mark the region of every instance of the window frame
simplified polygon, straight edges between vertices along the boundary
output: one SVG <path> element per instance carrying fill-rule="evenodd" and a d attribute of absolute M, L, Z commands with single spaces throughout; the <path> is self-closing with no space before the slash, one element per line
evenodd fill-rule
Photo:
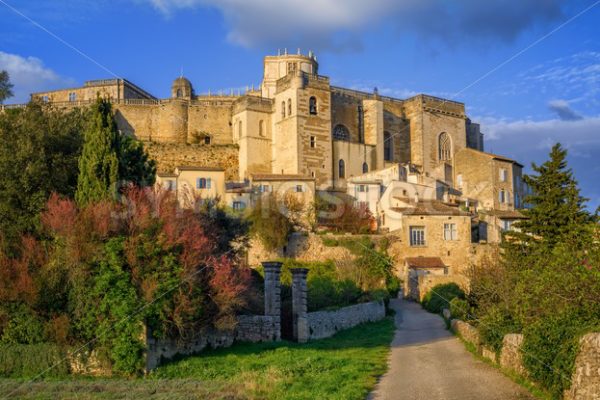
<path fill-rule="evenodd" d="M 457 241 L 458 239 L 458 235 L 457 224 L 453 222 L 445 222 L 444 225 L 443 232 L 444 240 L 447 241 Z"/>
<path fill-rule="evenodd" d="M 427 245 L 426 236 L 426 227 L 421 225 L 416 225 L 414 226 L 409 226 L 409 243 L 410 247 L 424 247 Z"/>

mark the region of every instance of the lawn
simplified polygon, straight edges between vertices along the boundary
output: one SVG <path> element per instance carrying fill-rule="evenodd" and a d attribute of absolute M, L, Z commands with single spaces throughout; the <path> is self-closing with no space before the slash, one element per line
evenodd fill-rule
<path fill-rule="evenodd" d="M 343 332 L 331 338 L 312 342 L 303 345 L 288 342 L 253 344 L 237 344 L 230 348 L 204 352 L 200 355 L 184 358 L 162 366 L 143 379 L 87 379 L 51 380 L 22 384 L 17 380 L 0 379 L 0 399 L 4 397 L 17 388 L 16 397 L 30 399 L 76 398 L 81 399 L 125 399 L 142 398 L 165 399 L 338 399 L 348 400 L 364 399 L 376 382 L 378 376 L 384 373 L 387 367 L 387 358 L 394 329 L 392 320 L 388 318 L 379 322 L 365 324 Z"/>

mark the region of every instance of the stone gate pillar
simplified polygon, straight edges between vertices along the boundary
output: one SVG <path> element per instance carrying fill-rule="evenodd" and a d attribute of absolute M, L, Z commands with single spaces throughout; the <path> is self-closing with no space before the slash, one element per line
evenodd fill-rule
<path fill-rule="evenodd" d="M 281 288 L 280 277 L 282 262 L 262 262 L 264 270 L 264 310 L 265 316 L 271 318 L 276 331 L 275 340 L 281 340 Z"/>
<path fill-rule="evenodd" d="M 300 343 L 304 343 L 308 341 L 309 337 L 309 332 L 307 310 L 307 277 L 308 269 L 304 268 L 296 268 L 291 269 L 292 275 L 292 304 L 293 326 L 293 333 L 294 339 Z"/>

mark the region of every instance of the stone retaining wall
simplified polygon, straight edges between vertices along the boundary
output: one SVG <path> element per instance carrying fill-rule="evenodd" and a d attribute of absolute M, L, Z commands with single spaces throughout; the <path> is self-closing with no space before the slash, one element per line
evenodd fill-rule
<path fill-rule="evenodd" d="M 515 372 L 526 377 L 526 371 L 523 362 L 521 350 L 524 338 L 522 334 L 508 334 L 504 336 L 499 362 L 501 367 Z"/>
<path fill-rule="evenodd" d="M 199 353 L 207 348 L 215 349 L 229 347 L 236 341 L 253 342 L 271 341 L 278 340 L 280 336 L 280 323 L 279 318 L 270 316 L 252 315 L 243 315 L 238 317 L 238 323 L 235 329 L 228 331 L 220 331 L 208 330 L 203 332 L 192 340 L 182 341 L 171 339 L 156 339 L 148 332 L 146 340 L 146 372 L 154 369 L 164 361 L 171 359 L 178 355 L 189 355 Z"/>
<path fill-rule="evenodd" d="M 579 351 L 575 361 L 574 369 L 570 389 L 565 391 L 564 400 L 600 400 L 600 333 L 588 333 L 581 338 Z M 475 345 L 479 353 L 504 368 L 515 372 L 522 376 L 527 378 L 527 372 L 524 366 L 521 349 L 524 341 L 523 334 L 508 334 L 504 336 L 499 358 L 496 357 L 496 353 L 482 345 L 479 334 L 476 328 L 462 321 L 452 319 L 451 326 L 453 331 L 458 334 L 465 340 Z"/>
<path fill-rule="evenodd" d="M 481 346 L 481 341 L 479 333 L 477 328 L 461 320 L 453 319 L 451 322 L 451 328 L 453 332 L 459 335 L 466 341 L 472 343 L 479 350 Z"/>
<path fill-rule="evenodd" d="M 581 338 L 579 352 L 575 362 L 574 372 L 572 378 L 572 384 L 570 389 L 565 392 L 565 400 L 600 400 L 600 333 L 589 333 Z"/>
<path fill-rule="evenodd" d="M 385 317 L 385 306 L 382 300 L 372 302 L 359 304 L 346 307 L 333 311 L 320 311 L 308 313 L 308 317 L 309 339 L 320 339 L 330 337 L 339 331 L 351 328 L 362 323 L 378 321 Z"/>

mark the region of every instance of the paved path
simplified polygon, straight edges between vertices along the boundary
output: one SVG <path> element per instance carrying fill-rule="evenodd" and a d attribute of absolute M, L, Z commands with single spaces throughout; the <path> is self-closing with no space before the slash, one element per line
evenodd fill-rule
<path fill-rule="evenodd" d="M 376 400 L 500 400 L 533 399 L 531 395 L 496 369 L 477 359 L 465 349 L 464 345 L 445 328 L 445 324 L 441 317 L 424 311 L 419 304 L 397 299 L 392 301 L 391 305 L 396 311 L 395 321 L 397 329 L 393 342 L 388 372 L 384 375 L 369 399 Z"/>

